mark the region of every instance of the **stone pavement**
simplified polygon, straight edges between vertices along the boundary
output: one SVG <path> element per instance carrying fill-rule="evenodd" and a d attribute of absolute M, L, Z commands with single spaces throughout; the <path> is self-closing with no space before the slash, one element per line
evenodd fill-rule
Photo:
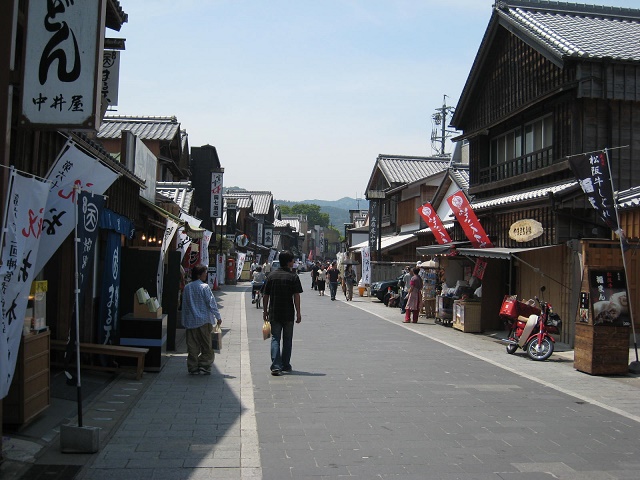
<path fill-rule="evenodd" d="M 226 286 L 217 294 L 223 318 L 224 351 L 216 357 L 212 376 L 187 376 L 184 342 L 180 341 L 160 373 L 146 373 L 140 383 L 125 375 L 118 376 L 84 411 L 85 425 L 101 427 L 101 448 L 97 454 L 62 455 L 54 431 L 35 439 L 8 438 L 4 443 L 21 462 L 4 462 L 23 466 L 12 474 L 5 464 L 0 469 L 0 478 L 18 478 L 31 465 L 48 468 L 45 478 L 112 479 L 288 478 L 501 479 L 640 479 L 639 433 L 640 409 L 640 380 L 637 376 L 593 377 L 573 370 L 571 351 L 557 352 L 546 362 L 531 362 L 523 351 L 508 356 L 498 334 L 466 334 L 421 318 L 419 324 L 403 324 L 399 309 L 391 309 L 366 297 L 355 297 L 353 302 L 331 301 L 308 288 L 308 275 L 303 274 L 303 322 L 294 328 L 293 372 L 276 378 L 269 374 L 269 343 L 261 339 L 261 313 L 250 304 L 248 285 Z M 56 465 L 68 472 L 52 476 Z"/>

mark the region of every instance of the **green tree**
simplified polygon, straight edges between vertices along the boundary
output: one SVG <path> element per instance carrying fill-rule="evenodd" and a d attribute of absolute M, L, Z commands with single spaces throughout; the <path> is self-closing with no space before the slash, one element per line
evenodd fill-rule
<path fill-rule="evenodd" d="M 298 215 L 302 214 L 307 216 L 307 221 L 309 226 L 319 225 L 323 227 L 328 227 L 330 222 L 330 218 L 329 214 L 320 212 L 321 207 L 319 205 L 311 204 L 297 204 L 292 206 L 280 205 L 281 214 L 285 216 Z"/>

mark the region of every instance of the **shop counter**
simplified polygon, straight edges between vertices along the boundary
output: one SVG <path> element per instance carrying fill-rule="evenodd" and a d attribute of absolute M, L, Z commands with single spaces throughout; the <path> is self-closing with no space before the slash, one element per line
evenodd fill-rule
<path fill-rule="evenodd" d="M 477 301 L 455 300 L 453 310 L 453 328 L 464 332 L 477 333 L 482 332 L 481 319 L 481 302 Z"/>

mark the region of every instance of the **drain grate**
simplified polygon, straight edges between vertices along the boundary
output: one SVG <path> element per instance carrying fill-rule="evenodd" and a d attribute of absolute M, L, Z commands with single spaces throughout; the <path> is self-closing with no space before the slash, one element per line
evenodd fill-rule
<path fill-rule="evenodd" d="M 73 480 L 80 471 L 83 466 L 71 465 L 33 465 L 29 470 L 24 473 L 21 478 L 25 480 Z"/>

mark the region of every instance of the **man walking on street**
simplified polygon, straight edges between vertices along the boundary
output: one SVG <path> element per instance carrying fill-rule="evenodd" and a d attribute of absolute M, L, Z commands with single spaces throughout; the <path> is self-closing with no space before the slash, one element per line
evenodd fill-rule
<path fill-rule="evenodd" d="M 336 296 L 339 280 L 340 273 L 337 267 L 337 263 L 334 261 L 331 266 L 327 271 L 327 275 L 329 283 L 331 300 L 334 301 Z"/>
<path fill-rule="evenodd" d="M 214 358 L 211 335 L 216 318 L 218 326 L 222 322 L 215 298 L 207 282 L 207 267 L 203 265 L 198 265 L 191 270 L 192 281 L 186 285 L 183 292 L 182 321 L 185 332 L 187 347 L 187 366 L 189 374 L 196 375 L 201 373 L 207 375 L 211 375 L 211 368 Z"/>
<path fill-rule="evenodd" d="M 264 287 L 263 300 L 263 318 L 271 322 L 271 374 L 277 376 L 283 372 L 289 372 L 293 369 L 290 362 L 292 350 L 292 342 L 295 316 L 295 323 L 301 323 L 300 295 L 303 291 L 298 275 L 291 271 L 294 263 L 294 255 L 287 251 L 282 251 L 279 256 L 280 268 L 274 271 L 268 276 Z"/>

